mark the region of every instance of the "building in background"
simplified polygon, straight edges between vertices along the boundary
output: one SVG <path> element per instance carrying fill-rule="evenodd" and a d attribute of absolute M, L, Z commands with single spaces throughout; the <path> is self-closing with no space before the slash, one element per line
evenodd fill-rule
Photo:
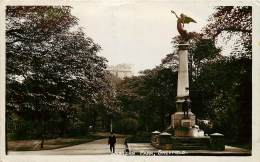
<path fill-rule="evenodd" d="M 117 77 L 121 79 L 126 78 L 124 77 L 129 77 L 133 76 L 132 65 L 128 64 L 120 64 L 113 66 L 109 66 L 108 69 L 108 71 Z"/>

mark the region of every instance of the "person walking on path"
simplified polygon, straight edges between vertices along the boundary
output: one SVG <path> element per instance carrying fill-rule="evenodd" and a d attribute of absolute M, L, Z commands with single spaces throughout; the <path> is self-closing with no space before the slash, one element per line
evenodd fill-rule
<path fill-rule="evenodd" d="M 110 149 L 111 153 L 115 153 L 115 147 L 116 141 L 116 137 L 112 131 L 108 139 L 108 144 L 110 145 Z"/>

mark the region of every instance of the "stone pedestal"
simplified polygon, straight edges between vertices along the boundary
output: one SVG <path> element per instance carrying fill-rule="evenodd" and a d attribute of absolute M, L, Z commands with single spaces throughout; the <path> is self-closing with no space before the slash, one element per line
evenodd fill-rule
<path fill-rule="evenodd" d="M 177 112 L 173 114 L 172 113 L 171 120 L 171 126 L 174 130 L 174 136 L 179 137 L 192 137 L 193 135 L 193 131 L 192 127 L 195 126 L 195 115 L 191 112 L 188 113 L 188 117 L 190 118 L 184 118 L 184 116 L 183 112 Z"/>
<path fill-rule="evenodd" d="M 178 137 L 172 137 L 173 150 L 209 150 L 210 148 L 210 137 Z"/>
<path fill-rule="evenodd" d="M 185 127 L 192 128 L 195 124 L 195 115 L 191 112 L 188 113 L 188 117 L 189 117 L 188 119 L 184 118 L 184 113 L 182 112 L 177 112 L 171 115 L 171 127 L 174 129 L 180 127 Z"/>

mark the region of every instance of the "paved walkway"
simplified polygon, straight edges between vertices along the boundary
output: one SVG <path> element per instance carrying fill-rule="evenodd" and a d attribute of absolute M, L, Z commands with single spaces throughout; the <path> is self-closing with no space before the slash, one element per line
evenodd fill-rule
<path fill-rule="evenodd" d="M 158 153 L 162 155 L 167 155 L 167 153 L 174 153 L 170 155 L 204 155 L 210 156 L 222 155 L 227 156 L 227 155 L 231 156 L 238 155 L 242 156 L 246 156 L 250 155 L 250 151 L 243 149 L 234 147 L 226 146 L 225 151 L 200 150 L 181 150 L 175 151 L 177 150 L 171 150 L 167 151 L 167 150 L 162 151 L 155 148 L 149 143 L 129 143 L 128 146 L 129 146 L 130 154 L 133 155 L 158 155 Z M 9 151 L 8 154 L 11 155 L 110 155 L 109 145 L 107 143 L 107 139 L 105 138 L 86 143 L 68 147 L 57 149 L 52 150 L 32 151 Z M 124 143 L 124 138 L 117 138 L 116 150 L 116 154 L 123 154 L 124 152 L 125 147 L 123 143 Z"/>
<path fill-rule="evenodd" d="M 24 154 L 29 155 L 94 155 L 92 154 L 97 155 L 111 154 L 109 146 L 107 142 L 108 139 L 107 138 L 101 139 L 86 143 L 73 146 L 56 149 L 51 150 L 33 151 L 9 151 L 8 154 L 11 155 L 15 155 L 19 154 L 20 155 Z M 124 138 L 117 138 L 116 151 L 117 152 L 124 152 L 124 147 L 123 142 L 124 144 Z"/>

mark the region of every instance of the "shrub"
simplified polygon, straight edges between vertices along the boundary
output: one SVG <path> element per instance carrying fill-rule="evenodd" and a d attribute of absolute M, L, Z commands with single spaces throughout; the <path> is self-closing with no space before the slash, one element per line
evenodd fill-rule
<path fill-rule="evenodd" d="M 137 120 L 133 118 L 127 117 L 129 118 L 125 118 L 120 120 L 116 122 L 115 122 L 114 126 L 114 130 L 117 132 L 123 133 L 134 134 L 135 134 L 139 127 L 139 124 Z"/>

